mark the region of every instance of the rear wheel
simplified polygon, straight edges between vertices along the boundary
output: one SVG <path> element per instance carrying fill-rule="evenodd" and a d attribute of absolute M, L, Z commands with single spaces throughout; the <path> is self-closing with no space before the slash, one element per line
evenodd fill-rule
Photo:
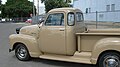
<path fill-rule="evenodd" d="M 100 58 L 98 63 L 99 65 L 99 67 L 120 67 L 120 55 L 118 53 L 114 52 L 110 52 L 103 54 Z"/>
<path fill-rule="evenodd" d="M 16 46 L 15 50 L 15 54 L 18 59 L 22 61 L 26 61 L 30 59 L 30 55 L 26 46 L 22 44 L 20 44 Z"/>

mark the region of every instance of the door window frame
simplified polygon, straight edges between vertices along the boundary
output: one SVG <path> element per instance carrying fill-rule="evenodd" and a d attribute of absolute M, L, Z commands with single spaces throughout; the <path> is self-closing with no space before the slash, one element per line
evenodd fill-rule
<path fill-rule="evenodd" d="M 47 19 L 45 21 L 44 24 L 45 26 L 65 26 L 65 14 L 63 12 L 59 12 L 59 13 L 50 13 L 47 17 Z M 60 22 L 61 24 L 60 25 L 52 25 L 52 24 L 51 25 L 46 25 L 47 20 L 49 18 L 50 15 L 61 14 L 63 15 L 63 23 L 62 23 L 62 20 Z M 63 25 L 62 25 L 63 24 Z"/>
<path fill-rule="evenodd" d="M 75 13 L 73 12 L 69 12 L 67 15 L 67 25 L 70 26 L 74 26 L 75 25 Z M 68 14 L 74 14 L 74 22 L 73 20 L 74 23 L 71 25 L 70 25 L 68 20 L 69 20 L 68 16 L 70 15 Z"/>

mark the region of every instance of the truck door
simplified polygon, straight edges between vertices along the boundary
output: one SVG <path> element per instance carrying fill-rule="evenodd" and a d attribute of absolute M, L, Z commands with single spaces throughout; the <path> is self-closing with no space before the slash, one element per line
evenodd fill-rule
<path fill-rule="evenodd" d="M 64 13 L 60 13 L 56 12 L 58 13 L 49 14 L 44 24 L 41 29 L 40 34 L 40 50 L 45 53 L 60 54 L 66 54 L 65 39 L 65 32 L 64 17 Z"/>

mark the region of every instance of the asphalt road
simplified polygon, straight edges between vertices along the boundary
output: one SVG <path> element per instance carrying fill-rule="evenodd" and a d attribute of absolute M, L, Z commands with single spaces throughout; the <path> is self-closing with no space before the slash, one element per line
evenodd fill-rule
<path fill-rule="evenodd" d="M 24 24 L 20 24 L 10 23 L 0 23 L 0 67 L 97 67 L 94 65 L 80 64 L 67 62 L 55 61 L 51 60 L 47 60 L 43 59 L 33 58 L 29 61 L 23 62 L 24 61 L 20 61 L 15 57 L 14 52 L 9 53 L 8 50 L 10 46 L 9 45 L 9 38 L 8 40 L 9 35 L 15 33 L 15 29 L 18 27 L 24 26 Z"/>

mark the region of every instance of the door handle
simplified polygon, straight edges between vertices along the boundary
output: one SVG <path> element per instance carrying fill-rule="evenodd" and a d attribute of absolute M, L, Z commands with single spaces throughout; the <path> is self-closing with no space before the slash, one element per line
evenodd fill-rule
<path fill-rule="evenodd" d="M 64 31 L 66 29 L 60 29 L 60 31 Z"/>
<path fill-rule="evenodd" d="M 37 34 L 35 33 L 30 33 L 35 35 Z"/>

